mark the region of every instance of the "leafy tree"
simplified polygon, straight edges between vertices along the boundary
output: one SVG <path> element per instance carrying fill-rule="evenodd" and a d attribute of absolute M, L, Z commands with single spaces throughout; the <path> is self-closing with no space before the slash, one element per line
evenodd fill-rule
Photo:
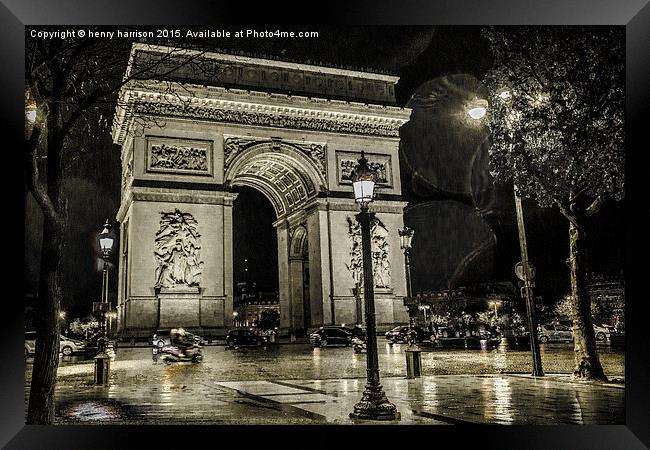
<path fill-rule="evenodd" d="M 594 216 L 606 200 L 622 200 L 624 192 L 624 29 L 619 27 L 518 27 L 514 28 L 492 28 L 484 30 L 495 59 L 494 68 L 486 75 L 485 82 L 491 93 L 488 121 L 491 133 L 490 164 L 491 172 L 497 181 L 513 180 L 519 195 L 536 200 L 542 207 L 557 207 L 569 223 L 570 254 L 569 259 L 574 329 L 575 377 L 586 379 L 606 379 L 596 349 L 590 311 L 585 228 L 590 217 Z"/>
<path fill-rule="evenodd" d="M 121 87 L 135 80 L 153 78 L 161 81 L 170 94 L 175 94 L 172 73 L 198 59 L 202 52 L 188 53 L 178 48 L 170 48 L 167 54 L 154 56 L 145 53 L 133 63 L 131 71 L 125 76 L 131 43 L 125 40 L 93 39 L 32 39 L 27 36 L 26 44 L 25 91 L 26 111 L 24 158 L 27 188 L 33 196 L 43 215 L 40 275 L 39 279 L 36 330 L 39 337 L 36 345 L 27 416 L 27 424 L 52 424 L 54 416 L 54 391 L 58 364 L 59 342 L 58 319 L 62 297 L 63 253 L 68 222 L 68 191 L 64 188 L 75 168 L 89 153 L 83 150 L 96 144 L 98 136 L 110 132 L 110 119 L 119 103 L 118 93 Z"/>
<path fill-rule="evenodd" d="M 81 338 L 87 339 L 92 336 L 96 334 L 100 329 L 100 324 L 98 320 L 90 314 L 89 316 L 82 318 L 76 318 L 71 322 L 69 326 L 69 330 L 77 336 Z"/>

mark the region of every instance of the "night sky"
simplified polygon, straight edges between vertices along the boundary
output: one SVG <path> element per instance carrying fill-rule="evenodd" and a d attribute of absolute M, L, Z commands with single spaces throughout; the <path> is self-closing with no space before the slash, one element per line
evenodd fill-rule
<path fill-rule="evenodd" d="M 406 106 L 414 93 L 425 82 L 450 74 L 463 74 L 481 80 L 492 63 L 488 42 L 480 36 L 480 27 L 388 27 L 342 28 L 318 27 L 321 38 L 297 40 L 223 40 L 218 42 L 196 41 L 190 43 L 196 47 L 218 48 L 232 52 L 240 50 L 260 56 L 273 55 L 288 61 L 344 66 L 392 73 L 402 77 L 396 89 L 398 105 Z M 70 194 L 68 240 L 65 250 L 65 268 L 63 309 L 69 311 L 69 317 L 88 314 L 100 294 L 101 277 L 97 270 L 94 238 L 107 217 L 114 220 L 119 204 L 121 174 L 119 148 L 113 144 L 108 132 L 97 137 L 77 166 L 72 169 L 67 184 Z M 269 201 L 261 193 L 249 188 L 237 188 L 240 195 L 234 206 L 234 282 L 243 281 L 243 258 L 249 259 L 250 278 L 264 290 L 277 290 L 277 244 L 272 224 L 276 216 Z M 556 210 L 542 210 L 526 200 L 524 204 L 529 242 L 529 255 L 537 269 L 537 291 L 552 300 L 568 290 L 568 268 L 565 263 L 568 253 L 568 225 Z M 470 281 L 515 281 L 513 266 L 519 260 L 514 205 L 510 186 L 494 187 L 496 200 L 484 219 L 494 236 L 496 244 L 488 259 L 468 267 L 463 279 Z M 591 268 L 595 271 L 615 270 L 624 267 L 623 203 L 606 205 L 603 212 L 589 229 Z M 41 217 L 31 195 L 26 193 L 25 287 L 28 294 L 36 291 L 38 275 Z M 441 196 L 436 204 L 417 206 L 432 201 L 413 192 L 409 173 L 402 167 L 403 188 L 410 207 L 431 208 L 441 213 L 454 209 L 454 200 Z M 413 270 L 413 293 L 429 289 L 436 263 L 435 256 Z M 448 252 L 450 262 L 457 248 L 441 249 L 441 240 L 436 236 L 419 250 L 433 256 L 442 251 Z M 425 242 L 430 229 L 418 229 L 414 245 Z M 116 295 L 116 270 L 111 271 L 112 297 Z M 405 215 L 407 226 L 411 216 L 408 211 Z"/>

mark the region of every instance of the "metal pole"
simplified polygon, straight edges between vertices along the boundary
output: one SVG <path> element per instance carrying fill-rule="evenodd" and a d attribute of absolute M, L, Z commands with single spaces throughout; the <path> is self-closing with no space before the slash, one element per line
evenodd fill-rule
<path fill-rule="evenodd" d="M 350 413 L 350 417 L 354 419 L 385 420 L 399 420 L 400 416 L 394 404 L 389 402 L 380 383 L 378 362 L 374 299 L 374 280 L 372 262 L 370 228 L 376 214 L 368 212 L 368 208 L 365 204 L 356 216 L 361 228 L 365 309 L 367 337 L 367 383 L 361 399 L 354 407 L 354 412 Z"/>
<path fill-rule="evenodd" d="M 524 288 L 526 301 L 530 339 L 530 344 L 533 362 L 532 376 L 544 376 L 541 360 L 537 331 L 537 323 L 535 315 L 535 307 L 528 261 L 528 257 L 527 244 L 523 214 L 521 199 L 517 192 L 515 187 L 514 192 L 521 256 L 522 260 L 524 283 Z"/>
<path fill-rule="evenodd" d="M 406 283 L 406 289 L 407 297 L 410 303 L 412 300 L 411 280 L 410 273 L 410 264 L 409 249 L 405 247 L 404 252 L 405 261 Z M 414 322 L 414 315 L 418 313 L 412 314 L 413 306 L 409 306 L 409 335 Z"/>
<path fill-rule="evenodd" d="M 355 310 L 356 324 L 359 324 L 358 325 L 362 324 L 363 319 L 362 314 L 362 309 L 360 293 L 360 284 L 356 283 L 355 286 L 354 290 L 355 300 Z"/>

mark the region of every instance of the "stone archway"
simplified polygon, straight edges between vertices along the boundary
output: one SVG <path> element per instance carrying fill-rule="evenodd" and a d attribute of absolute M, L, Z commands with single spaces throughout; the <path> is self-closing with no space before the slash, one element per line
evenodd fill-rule
<path fill-rule="evenodd" d="M 224 168 L 225 172 L 224 183 L 226 189 L 236 185 L 243 185 L 255 188 L 267 196 L 273 205 L 279 219 L 305 207 L 309 200 L 314 198 L 323 191 L 326 184 L 323 171 L 319 170 L 314 161 L 310 161 L 309 154 L 300 145 L 278 140 L 266 140 L 256 141 L 249 138 L 243 138 L 232 136 L 225 136 L 224 152 L 225 158 Z"/>
<path fill-rule="evenodd" d="M 155 80 L 133 80 L 122 88 L 113 126 L 113 141 L 121 147 L 122 170 L 121 205 L 116 217 L 121 224 L 119 286 L 118 291 L 119 331 L 122 336 L 149 336 L 154 330 L 181 326 L 208 336 L 218 336 L 233 325 L 233 204 L 237 194 L 232 189 L 240 185 L 255 188 L 270 200 L 277 216 L 278 273 L 281 333 L 328 324 L 354 322 L 357 317 L 351 246 L 355 239 L 349 221 L 359 209 L 352 196 L 351 174 L 362 151 L 380 175 L 373 210 L 385 226 L 382 237 L 385 245 L 380 257 L 389 272 L 375 288 L 378 330 L 407 322 L 404 268 L 397 230 L 404 226 L 399 159 L 399 128 L 409 119 L 410 110 L 395 106 L 394 87 L 398 77 L 325 67 L 208 53 L 195 56 L 211 64 L 215 71 L 234 78 L 216 80 L 217 86 L 187 74 L 166 84 Z M 134 44 L 131 61 L 142 51 L 152 58 L 168 56 L 168 48 Z"/>
<path fill-rule="evenodd" d="M 309 292 L 310 276 L 317 277 L 321 274 L 309 274 L 308 236 L 306 222 L 312 212 L 308 211 L 308 205 L 321 194 L 325 194 L 325 174 L 319 154 L 319 144 L 300 142 L 287 142 L 280 139 L 266 139 L 256 140 L 249 137 L 225 136 L 225 168 L 224 183 L 226 190 L 236 186 L 247 186 L 256 189 L 269 199 L 275 210 L 277 219 L 274 224 L 277 230 L 278 260 L 278 277 L 281 330 L 304 331 L 319 320 L 311 317 L 312 308 Z"/>

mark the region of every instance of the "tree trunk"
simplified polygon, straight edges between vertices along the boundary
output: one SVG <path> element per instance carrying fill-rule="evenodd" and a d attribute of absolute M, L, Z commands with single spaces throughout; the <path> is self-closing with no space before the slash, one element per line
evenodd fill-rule
<path fill-rule="evenodd" d="M 60 303 L 62 295 L 61 258 L 63 247 L 64 234 L 62 228 L 45 219 L 44 224 L 37 312 L 36 331 L 37 336 L 29 400 L 27 416 L 27 424 L 52 424 L 54 419 L 54 393 L 59 357 L 59 341 L 60 337 L 59 320 Z"/>
<path fill-rule="evenodd" d="M 588 269 L 586 259 L 586 243 L 584 225 L 579 219 L 569 224 L 571 287 L 572 291 L 573 323 L 575 362 L 574 378 L 597 380 L 607 380 L 602 368 L 596 348 L 596 343 L 591 314 L 591 301 L 588 289 Z"/>
<path fill-rule="evenodd" d="M 67 218 L 65 197 L 63 187 L 63 165 L 62 161 L 63 141 L 59 133 L 61 125 L 59 101 L 54 101 L 49 107 L 47 118 L 47 141 L 46 145 L 47 163 L 46 169 L 47 185 L 47 200 L 52 206 L 43 210 L 44 217 L 40 275 L 38 293 L 35 352 L 27 415 L 27 424 L 52 424 L 54 420 L 54 398 L 60 341 L 60 320 L 59 315 L 62 296 L 62 265 L 65 224 Z M 61 100 L 58 96 L 54 100 Z"/>

